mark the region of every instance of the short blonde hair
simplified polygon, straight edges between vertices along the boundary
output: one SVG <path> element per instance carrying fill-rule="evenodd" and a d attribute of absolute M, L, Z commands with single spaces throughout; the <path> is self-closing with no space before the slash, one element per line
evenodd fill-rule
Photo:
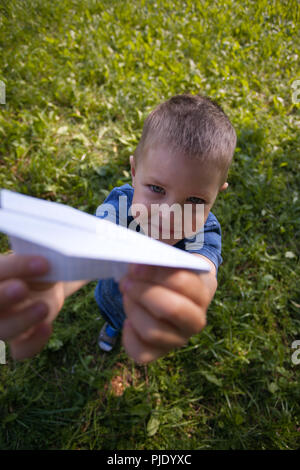
<path fill-rule="evenodd" d="M 156 143 L 167 145 L 172 151 L 181 153 L 190 158 L 197 158 L 203 163 L 213 163 L 215 167 L 219 169 L 225 181 L 232 158 L 235 150 L 237 139 L 236 132 L 229 119 L 223 110 L 216 102 L 209 98 L 201 95 L 184 94 L 177 95 L 160 104 L 149 114 L 144 123 L 142 135 L 139 143 L 134 153 L 134 158 L 137 165 L 147 147 Z"/>

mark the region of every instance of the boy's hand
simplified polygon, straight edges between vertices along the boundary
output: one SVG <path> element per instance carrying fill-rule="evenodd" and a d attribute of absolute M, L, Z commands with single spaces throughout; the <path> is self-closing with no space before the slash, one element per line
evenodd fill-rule
<path fill-rule="evenodd" d="M 52 331 L 51 324 L 61 308 L 64 302 L 64 292 L 63 283 L 47 284 L 43 283 L 37 284 L 28 280 L 34 276 L 45 274 L 49 268 L 47 261 L 43 258 L 39 257 L 14 255 L 0 255 L 0 339 L 9 342 L 12 355 L 14 359 L 23 359 L 32 356 L 40 351 L 49 339 Z M 35 260 L 40 260 L 40 267 L 31 266 L 31 262 Z M 9 292 L 9 288 L 16 287 L 19 289 Z"/>
<path fill-rule="evenodd" d="M 127 352 L 137 363 L 148 363 L 166 354 L 174 348 L 183 346 L 191 336 L 201 331 L 206 326 L 206 311 L 214 295 L 217 285 L 214 265 L 210 262 L 213 268 L 210 273 L 197 274 L 188 270 L 143 265 L 141 272 L 134 272 L 138 265 L 130 266 L 129 274 L 120 280 L 120 289 L 123 294 L 123 304 L 127 317 L 124 323 L 122 342 Z"/>

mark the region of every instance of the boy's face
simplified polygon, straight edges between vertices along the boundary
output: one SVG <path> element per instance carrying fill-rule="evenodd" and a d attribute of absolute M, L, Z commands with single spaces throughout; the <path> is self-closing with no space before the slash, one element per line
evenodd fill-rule
<path fill-rule="evenodd" d="M 195 159 L 189 159 L 173 152 L 165 146 L 156 145 L 147 149 L 135 168 L 134 157 L 130 157 L 132 180 L 134 191 L 132 205 L 141 204 L 147 209 L 142 214 L 137 212 L 136 216 L 143 229 L 148 228 L 148 235 L 171 245 L 186 237 L 193 236 L 204 224 L 219 192 L 226 189 L 228 184 L 221 181 L 219 172 L 212 167 L 208 168 Z M 175 215 L 171 212 L 155 209 L 155 205 L 166 204 L 169 208 L 175 203 L 180 210 Z M 170 227 L 170 233 L 163 228 L 168 226 L 168 222 Z M 151 206 L 153 211 L 157 216 L 151 216 Z M 187 231 L 183 229 L 189 227 Z"/>

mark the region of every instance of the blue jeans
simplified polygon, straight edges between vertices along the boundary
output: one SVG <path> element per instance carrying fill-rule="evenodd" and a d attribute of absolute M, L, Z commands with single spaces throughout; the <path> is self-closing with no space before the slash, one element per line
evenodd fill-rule
<path fill-rule="evenodd" d="M 123 307 L 123 297 L 118 287 L 118 283 L 115 282 L 113 278 L 99 280 L 94 292 L 95 299 L 100 309 L 100 313 L 108 323 L 116 329 L 121 330 L 126 316 Z"/>

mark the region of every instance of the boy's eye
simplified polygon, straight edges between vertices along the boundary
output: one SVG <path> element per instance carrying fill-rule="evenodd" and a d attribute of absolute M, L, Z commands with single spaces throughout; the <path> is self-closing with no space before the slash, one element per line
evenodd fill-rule
<path fill-rule="evenodd" d="M 195 197 L 190 197 L 189 199 L 192 203 L 197 204 L 205 204 L 205 201 L 203 199 Z"/>
<path fill-rule="evenodd" d="M 152 191 L 156 193 L 160 193 L 165 190 L 162 189 L 164 188 L 159 187 L 161 186 L 153 185 L 149 185 L 149 186 L 151 190 Z"/>

